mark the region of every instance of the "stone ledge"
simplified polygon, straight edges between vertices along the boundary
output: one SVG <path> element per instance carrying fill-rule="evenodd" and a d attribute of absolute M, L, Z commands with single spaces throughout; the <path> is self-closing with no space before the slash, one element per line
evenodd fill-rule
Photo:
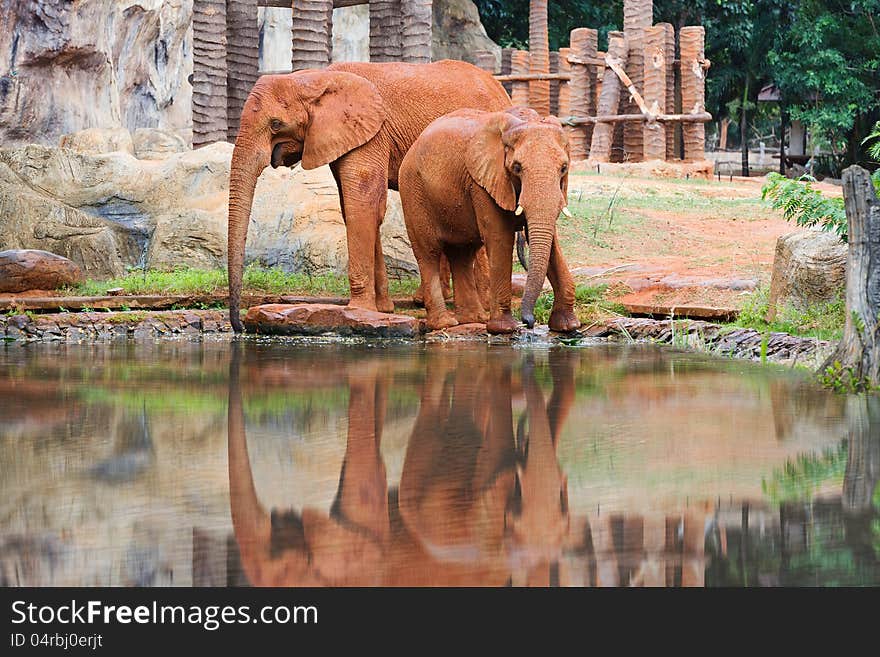
<path fill-rule="evenodd" d="M 420 323 L 418 319 L 408 316 L 382 313 L 358 308 L 328 304 L 268 304 L 249 308 L 243 322 L 248 332 L 273 335 L 318 335 L 330 333 L 344 337 L 355 336 L 388 338 L 417 337 L 420 333 Z"/>

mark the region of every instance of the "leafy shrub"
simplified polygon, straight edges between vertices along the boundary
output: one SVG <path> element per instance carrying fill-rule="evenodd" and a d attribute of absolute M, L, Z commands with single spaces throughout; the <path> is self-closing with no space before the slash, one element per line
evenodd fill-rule
<path fill-rule="evenodd" d="M 781 209 L 786 220 L 795 221 L 797 225 L 807 227 L 819 225 L 825 230 L 836 232 L 844 242 L 847 238 L 847 222 L 842 198 L 828 198 L 810 185 L 816 180 L 807 174 L 796 179 L 790 179 L 772 171 L 767 177 L 767 181 L 762 188 L 762 200 L 769 200 L 773 209 Z"/>

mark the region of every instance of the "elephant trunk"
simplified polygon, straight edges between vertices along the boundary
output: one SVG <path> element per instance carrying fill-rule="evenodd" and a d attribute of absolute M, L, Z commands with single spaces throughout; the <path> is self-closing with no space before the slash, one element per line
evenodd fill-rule
<path fill-rule="evenodd" d="M 260 174 L 270 161 L 269 150 L 251 144 L 240 135 L 233 152 L 230 173 L 229 206 L 228 215 L 228 271 L 230 322 L 235 333 L 241 333 L 243 329 L 240 317 L 240 307 L 245 247 L 255 187 Z"/>

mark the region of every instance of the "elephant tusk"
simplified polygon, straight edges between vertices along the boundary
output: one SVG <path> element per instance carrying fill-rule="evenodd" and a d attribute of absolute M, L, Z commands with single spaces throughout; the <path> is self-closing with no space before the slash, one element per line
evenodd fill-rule
<path fill-rule="evenodd" d="M 565 217 L 570 218 L 572 217 L 572 214 L 566 205 L 562 209 L 562 213 Z"/>
<path fill-rule="evenodd" d="M 515 211 L 515 215 L 518 216 L 522 214 L 523 212 L 523 207 L 520 205 L 518 205 Z"/>

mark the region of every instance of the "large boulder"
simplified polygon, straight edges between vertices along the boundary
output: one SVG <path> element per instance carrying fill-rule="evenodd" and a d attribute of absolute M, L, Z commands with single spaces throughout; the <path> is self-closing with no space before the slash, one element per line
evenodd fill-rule
<path fill-rule="evenodd" d="M 52 290 L 84 281 L 81 267 L 66 258 L 46 251 L 36 250 L 0 250 L 0 292 L 14 293 L 32 290 Z"/>
<path fill-rule="evenodd" d="M 188 79 L 192 71 L 192 0 L 76 0 L 0 0 L 0 144 L 34 143 L 55 144 L 61 135 L 90 127 L 159 128 L 173 130 L 186 139 L 191 132 L 191 85 Z"/>
<path fill-rule="evenodd" d="M 163 160 L 139 160 L 127 153 L 91 154 L 36 145 L 0 150 L 0 248 L 41 249 L 66 256 L 81 266 L 88 277 L 103 278 L 122 275 L 127 267 L 142 266 L 163 271 L 180 267 L 223 268 L 226 264 L 228 184 L 232 145 L 222 141 L 199 149 L 167 154 Z M 347 273 L 346 230 L 341 215 L 335 183 L 328 166 L 311 171 L 266 168 L 257 185 L 246 251 L 246 261 L 310 274 Z M 386 219 L 382 227 L 383 248 L 391 276 L 412 275 L 418 272 L 408 239 L 397 192 L 390 192 Z"/>
<path fill-rule="evenodd" d="M 814 304 L 832 301 L 842 295 L 845 289 L 846 277 L 847 245 L 834 233 L 818 230 L 802 230 L 778 237 L 771 280 L 767 320 L 772 322 L 781 308 L 788 306 L 801 310 Z"/>

